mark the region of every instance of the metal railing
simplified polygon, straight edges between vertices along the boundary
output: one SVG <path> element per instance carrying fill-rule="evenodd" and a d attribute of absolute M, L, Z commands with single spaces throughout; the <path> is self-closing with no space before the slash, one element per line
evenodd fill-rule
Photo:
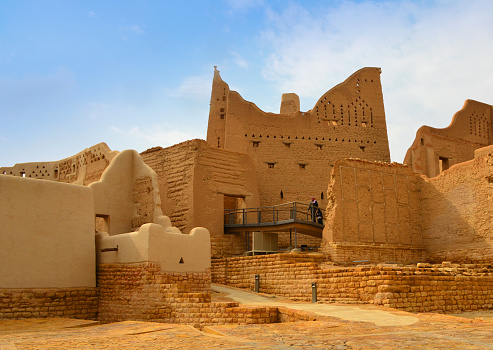
<path fill-rule="evenodd" d="M 317 222 L 316 214 L 317 208 L 310 206 L 310 205 L 297 202 L 292 202 L 268 207 L 236 209 L 224 209 L 224 222 L 225 226 L 235 227 L 242 226 L 262 226 L 275 225 L 292 222 L 304 222 L 316 225 L 324 225 Z M 323 219 L 325 216 L 324 210 L 320 209 Z"/>

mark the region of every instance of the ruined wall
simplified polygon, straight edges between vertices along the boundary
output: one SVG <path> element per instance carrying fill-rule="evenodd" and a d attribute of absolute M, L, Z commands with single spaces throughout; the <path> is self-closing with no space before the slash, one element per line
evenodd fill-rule
<path fill-rule="evenodd" d="M 295 300 L 310 301 L 312 297 L 311 283 L 316 281 L 318 300 L 323 302 L 366 303 L 401 309 L 413 312 L 453 312 L 489 309 L 493 308 L 493 273 L 492 268 L 484 265 L 455 265 L 448 263 L 437 265 L 421 264 L 403 267 L 385 265 L 343 268 L 328 265 L 324 258 L 319 256 L 284 254 L 277 255 L 227 258 L 212 260 L 212 282 L 224 284 L 245 289 L 253 290 L 256 273 L 260 275 L 259 292 L 283 296 Z"/>
<path fill-rule="evenodd" d="M 446 260 L 462 262 L 477 262 L 486 261 L 491 262 L 493 257 L 493 145 L 478 150 L 476 159 L 456 165 L 436 177 L 426 181 L 422 193 L 422 219 L 423 241 L 432 261 L 439 261 Z"/>
<path fill-rule="evenodd" d="M 353 159 L 336 160 L 327 193 L 329 202 L 326 211 L 326 219 L 327 223 L 324 230 L 322 251 L 329 255 L 333 261 L 346 262 L 356 260 L 368 260 L 374 262 L 381 262 L 385 261 L 405 263 L 425 261 L 425 253 L 422 246 L 421 227 L 421 208 L 420 201 L 422 180 L 403 165 L 373 162 Z"/>
<path fill-rule="evenodd" d="M 405 164 L 409 164 L 415 172 L 432 177 L 436 176 L 453 165 L 473 159 L 475 150 L 489 145 L 493 144 L 493 106 L 472 100 L 466 100 L 462 109 L 453 116 L 451 124 L 447 127 L 442 129 L 438 129 L 427 126 L 423 126 L 417 131 L 415 140 L 407 152 L 404 161 Z"/>
<path fill-rule="evenodd" d="M 131 320 L 189 324 L 197 327 L 231 323 L 242 324 L 271 323 L 278 321 L 278 309 L 273 307 L 238 307 L 238 303 L 232 302 L 211 302 L 210 277 L 210 272 L 198 273 L 163 273 L 159 264 L 147 262 L 132 264 L 102 264 L 98 266 L 98 284 L 100 291 L 98 318 L 103 323 Z"/>
<path fill-rule="evenodd" d="M 242 254 L 245 250 L 245 239 L 244 234 L 230 235 L 224 235 L 224 209 L 232 203 L 239 207 L 258 207 L 258 192 L 254 164 L 248 156 L 223 150 L 211 148 L 204 140 L 191 140 L 166 148 L 152 148 L 142 153 L 143 160 L 157 173 L 163 213 L 168 214 L 173 225 L 186 232 L 195 227 L 204 227 L 209 230 L 211 237 L 212 256 L 220 256 Z"/>
<path fill-rule="evenodd" d="M 104 172 L 100 180 L 89 185 L 94 190 L 94 205 L 95 215 L 100 217 L 105 221 L 104 228 L 98 227 L 98 229 L 107 232 L 111 235 L 130 232 L 147 223 L 158 222 L 158 218 L 162 215 L 160 204 L 160 199 L 156 174 L 145 164 L 139 154 L 133 150 L 127 150 L 122 152 L 115 158 Z"/>
<path fill-rule="evenodd" d="M 117 151 L 111 151 L 109 147 L 104 143 L 99 143 L 80 152 L 73 156 L 58 161 L 44 162 L 18 163 L 11 167 L 0 167 L 0 174 L 10 175 L 23 177 L 49 180 L 68 183 L 76 183 L 82 185 L 87 185 L 99 179 L 104 170 L 110 162 L 118 153 Z"/>
<path fill-rule="evenodd" d="M 252 103 L 244 100 L 237 92 L 231 91 L 216 69 L 213 81 L 207 140 L 210 146 L 247 154 L 254 160 L 259 188 L 261 206 L 269 206 L 294 201 L 309 202 L 312 195 L 316 197 L 323 208 L 326 204 L 325 195 L 332 164 L 339 158 L 354 157 L 383 161 L 390 160 L 379 68 L 364 68 L 355 73 L 344 82 L 331 89 L 322 96 L 311 111 L 305 112 L 296 111 L 291 114 L 281 114 L 265 113 Z"/>
<path fill-rule="evenodd" d="M 92 189 L 81 186 L 0 175 L 0 247 L 0 288 L 58 288 L 95 287 L 94 207 Z"/>

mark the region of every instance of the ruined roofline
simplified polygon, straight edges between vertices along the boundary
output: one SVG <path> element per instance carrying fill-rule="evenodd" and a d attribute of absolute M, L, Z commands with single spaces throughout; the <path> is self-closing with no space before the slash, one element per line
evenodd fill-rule
<path fill-rule="evenodd" d="M 29 162 L 15 163 L 13 166 L 9 167 L 8 166 L 4 167 L 0 167 L 0 169 L 13 168 L 23 165 L 30 164 L 36 164 L 47 163 L 45 164 L 54 163 L 58 163 L 63 162 L 83 154 L 99 146 L 109 152 L 113 152 L 105 142 L 101 142 L 89 147 L 88 147 L 81 151 L 73 155 L 59 160 L 49 161 L 37 161 Z"/>
<path fill-rule="evenodd" d="M 366 71 L 372 71 L 376 70 L 381 75 L 382 71 L 380 67 L 365 67 L 358 70 L 352 74 L 342 82 L 338 84 L 331 88 L 321 95 L 319 99 L 315 102 L 314 109 L 315 107 L 323 97 L 330 93 L 337 91 L 339 89 L 344 87 L 344 86 L 349 84 L 351 80 L 353 80 L 358 75 Z"/>
<path fill-rule="evenodd" d="M 419 127 L 416 133 L 416 137 L 420 131 L 424 130 L 445 131 L 455 125 L 460 117 L 461 114 L 472 104 L 477 104 L 490 107 L 491 108 L 493 108 L 493 105 L 491 105 L 476 100 L 470 99 L 466 99 L 461 109 L 454 113 L 450 122 L 446 127 L 440 128 L 434 127 L 427 125 L 423 125 Z"/>
<path fill-rule="evenodd" d="M 491 109 L 493 106 L 482 102 L 471 99 L 466 99 L 464 103 L 462 108 L 454 114 L 450 123 L 447 127 L 443 128 L 436 128 L 430 127 L 430 129 L 439 130 L 445 130 L 452 127 L 456 125 L 458 119 L 460 118 L 461 114 L 465 112 L 467 108 L 473 106 L 471 105 L 477 104 L 481 106 L 487 106 Z"/>
<path fill-rule="evenodd" d="M 219 69 L 218 71 L 216 66 L 214 66 L 215 72 L 214 70 L 213 86 L 214 82 L 219 83 L 224 83 L 228 88 L 230 94 L 234 94 L 239 97 L 241 101 L 250 105 L 250 106 L 268 117 L 279 117 L 284 118 L 295 117 L 300 114 L 311 113 L 313 110 L 313 108 L 306 111 L 298 111 L 291 114 L 284 114 L 273 112 L 268 112 L 263 110 L 259 107 L 253 102 L 249 101 L 242 97 L 240 93 L 234 90 L 230 90 L 228 84 L 221 78 Z M 324 96 L 346 85 L 358 75 L 366 71 L 377 71 L 380 75 L 382 71 L 380 67 L 365 67 L 358 70 L 352 74 L 342 82 L 329 89 L 318 98 L 314 106 L 314 108 Z"/>
<path fill-rule="evenodd" d="M 439 132 L 445 132 L 455 127 L 459 119 L 464 112 L 470 107 L 475 104 L 476 104 L 482 107 L 487 106 L 493 110 L 493 105 L 492 105 L 471 99 L 466 99 L 462 107 L 459 111 L 455 112 L 453 116 L 449 125 L 443 128 L 438 128 L 426 125 L 419 127 L 415 135 L 415 139 L 413 143 L 406 153 L 405 159 L 413 146 L 417 145 L 418 141 L 418 136 L 424 133 L 432 134 L 435 136 L 452 139 L 456 139 L 457 141 L 461 141 L 465 143 L 480 144 L 479 142 L 470 141 L 463 139 L 459 139 L 455 137 L 451 136 L 443 135 Z M 493 126 L 493 117 L 489 124 Z"/>

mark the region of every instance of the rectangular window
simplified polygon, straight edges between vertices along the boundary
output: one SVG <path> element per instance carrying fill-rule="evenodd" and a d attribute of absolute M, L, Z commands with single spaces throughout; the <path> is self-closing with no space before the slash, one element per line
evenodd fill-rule
<path fill-rule="evenodd" d="M 448 169 L 450 165 L 449 164 L 449 159 L 444 157 L 439 157 L 439 171 L 440 173 Z"/>
<path fill-rule="evenodd" d="M 109 215 L 96 214 L 95 223 L 95 231 L 98 232 L 105 232 L 109 233 L 109 226 L 110 222 L 109 219 Z"/>

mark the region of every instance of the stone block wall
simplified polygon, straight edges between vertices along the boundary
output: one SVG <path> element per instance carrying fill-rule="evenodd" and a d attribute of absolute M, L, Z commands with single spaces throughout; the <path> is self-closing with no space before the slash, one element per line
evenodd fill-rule
<path fill-rule="evenodd" d="M 93 320 L 97 320 L 98 302 L 98 292 L 97 288 L 69 288 L 65 289 L 57 288 L 51 289 L 0 289 L 0 320 L 32 318 L 59 317 Z"/>
<path fill-rule="evenodd" d="M 493 269 L 486 265 L 460 265 L 442 264 L 438 265 L 420 264 L 404 267 L 395 265 L 391 266 L 344 267 L 330 266 L 322 256 L 275 254 L 277 255 L 215 259 L 212 264 L 212 281 L 240 288 L 254 290 L 255 273 L 260 275 L 260 292 L 279 295 L 295 300 L 310 301 L 312 296 L 311 283 L 317 282 L 318 300 L 324 302 L 366 303 L 401 309 L 413 312 L 448 312 L 467 311 L 493 308 Z"/>
<path fill-rule="evenodd" d="M 271 307 L 238 307 L 239 303 L 231 302 L 211 302 L 210 273 L 162 273 L 158 264 L 149 262 L 132 264 L 100 264 L 98 268 L 98 285 L 100 289 L 100 296 L 98 314 L 98 320 L 104 323 L 132 320 L 187 324 L 199 327 L 231 323 L 243 324 L 254 323 L 270 323 L 278 321 L 278 309 Z"/>

